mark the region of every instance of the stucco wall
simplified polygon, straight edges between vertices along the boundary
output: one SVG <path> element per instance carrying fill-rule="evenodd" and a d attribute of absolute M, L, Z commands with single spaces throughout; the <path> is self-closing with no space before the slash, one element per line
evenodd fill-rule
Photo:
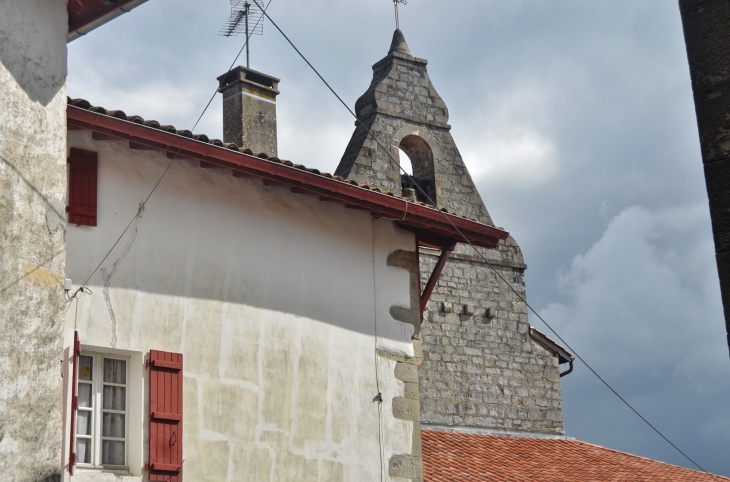
<path fill-rule="evenodd" d="M 122 349 L 147 355 L 150 348 L 184 353 L 184 470 L 187 481 L 267 481 L 294 480 L 333 481 L 390 480 L 388 465 L 392 457 L 413 452 L 414 421 L 394 417 L 394 400 L 404 396 L 405 383 L 395 375 L 398 359 L 413 359 L 415 327 L 391 317 L 392 306 L 410 307 L 412 294 L 409 270 L 387 264 L 388 256 L 396 250 L 414 250 L 414 235 L 396 229 L 390 220 L 373 221 L 369 214 L 276 187 L 265 187 L 260 180 L 236 179 L 227 170 L 201 169 L 196 162 L 176 161 L 136 222 L 88 284 L 94 293 L 82 296 L 66 317 L 66 346 L 70 345 L 75 324 L 84 345 Z M 92 141 L 89 132 L 70 132 L 68 145 L 99 153 L 99 214 L 97 227 L 69 227 L 67 272 L 75 286 L 83 282 L 126 226 L 169 162 L 162 152 L 129 150 L 126 143 Z M 147 455 L 145 430 L 130 442 L 143 464 Z M 98 476 L 80 470 L 73 480 L 100 480 Z M 143 469 L 139 462 L 130 468 L 137 481 Z M 383 402 L 374 401 L 380 391 Z"/>
<path fill-rule="evenodd" d="M 4 0 L 0 5 L 0 381 L 0 478 L 5 481 L 34 482 L 59 480 L 61 460 L 61 409 L 62 310 L 64 306 L 62 286 L 65 254 L 63 217 L 65 192 L 66 102 L 66 45 L 67 25 L 66 2 L 62 0 Z"/>

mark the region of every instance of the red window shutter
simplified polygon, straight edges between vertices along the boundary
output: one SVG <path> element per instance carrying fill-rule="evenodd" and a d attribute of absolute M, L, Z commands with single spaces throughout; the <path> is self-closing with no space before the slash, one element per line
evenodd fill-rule
<path fill-rule="evenodd" d="M 69 473 L 73 475 L 76 462 L 76 423 L 78 403 L 78 362 L 80 354 L 80 339 L 77 331 L 75 331 L 71 359 L 73 373 L 72 378 L 71 416 L 70 433 L 69 469 Z"/>
<path fill-rule="evenodd" d="M 78 225 L 97 226 L 97 196 L 98 162 L 96 153 L 75 148 L 71 148 L 70 156 L 68 160 L 69 166 L 69 204 L 66 208 L 69 223 Z"/>
<path fill-rule="evenodd" d="M 183 358 L 182 354 L 178 354 L 152 350 L 149 359 L 150 372 L 149 435 L 149 481 L 182 482 L 183 449 L 182 440 L 182 414 Z"/>

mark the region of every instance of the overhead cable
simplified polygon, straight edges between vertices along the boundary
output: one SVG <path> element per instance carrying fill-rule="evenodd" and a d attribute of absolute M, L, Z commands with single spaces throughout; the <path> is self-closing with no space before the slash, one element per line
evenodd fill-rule
<path fill-rule="evenodd" d="M 558 334 L 512 285 L 502 275 L 495 267 L 469 240 L 454 224 L 446 214 L 439 210 L 443 216 L 458 234 L 490 268 L 528 308 L 531 312 L 535 314 L 560 341 L 616 396 L 634 413 L 656 433 L 677 451 L 701 471 L 715 478 L 715 475 L 708 472 L 671 441 L 642 415 L 602 377 Z M 363 127 L 369 135 L 388 156 L 390 161 L 395 164 L 404 175 L 412 181 L 413 177 L 402 168 L 389 151 L 345 102 L 282 30 L 264 9 L 264 15 L 280 33 L 290 45 L 320 79 L 330 91 L 355 119 L 357 124 Z M 434 202 L 416 182 L 411 182 L 415 187 L 431 205 L 436 206 Z M 252 0 L 260 7 L 258 0 Z"/>

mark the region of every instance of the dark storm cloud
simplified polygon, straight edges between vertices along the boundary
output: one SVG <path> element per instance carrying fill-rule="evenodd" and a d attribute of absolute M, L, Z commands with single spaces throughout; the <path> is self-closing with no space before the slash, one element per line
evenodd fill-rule
<path fill-rule="evenodd" d="M 707 469 L 730 476 L 730 460 L 724 455 L 730 443 L 730 374 L 695 120 L 678 8 L 675 1 L 457 1 L 413 0 L 401 9 L 401 25 L 414 55 L 429 59 L 429 76 L 450 109 L 453 134 L 496 223 L 512 232 L 525 251 L 529 299 L 580 353 L 652 421 Z M 151 0 L 146 5 L 70 45 L 69 91 L 94 103 L 190 128 L 216 87 L 215 77 L 225 72 L 243 39 L 216 36 L 229 12 L 228 0 Z M 315 0 L 304 2 L 273 0 L 270 13 L 351 107 L 371 82 L 371 65 L 386 54 L 393 28 L 391 1 Z M 353 120 L 270 25 L 264 24 L 265 36 L 252 38 L 252 67 L 282 78 L 279 106 L 280 156 L 332 173 L 353 131 Z M 570 436 L 678 464 L 688 464 L 617 401 L 581 366 L 563 381 L 566 427 Z M 218 97 L 196 131 L 220 137 L 221 101 Z"/>

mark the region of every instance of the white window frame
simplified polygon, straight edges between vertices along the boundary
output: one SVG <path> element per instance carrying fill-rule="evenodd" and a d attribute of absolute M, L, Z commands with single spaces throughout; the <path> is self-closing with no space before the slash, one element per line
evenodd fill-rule
<path fill-rule="evenodd" d="M 113 471 L 128 471 L 130 456 L 130 377 L 131 359 L 127 356 L 121 356 L 108 353 L 101 353 L 83 349 L 80 356 L 87 356 L 92 358 L 92 399 L 91 458 L 91 463 L 84 463 L 77 461 L 77 466 L 81 468 L 103 469 Z M 120 413 L 125 414 L 125 438 L 118 438 L 102 437 L 103 421 L 102 422 L 103 412 Z M 104 439 L 124 441 L 125 453 L 124 465 L 116 465 L 102 464 L 102 444 Z M 103 409 L 103 388 L 105 384 L 113 386 L 125 386 L 125 411 Z M 103 379 L 104 359 L 122 360 L 126 362 L 126 377 L 125 384 L 105 383 Z M 87 438 L 90 436 L 78 435 L 77 427 L 73 427 L 76 432 L 75 440 Z M 79 406 L 76 411 L 80 412 L 89 410 Z M 79 378 L 77 384 L 89 384 Z M 76 422 L 78 426 L 79 417 L 77 412 Z"/>

